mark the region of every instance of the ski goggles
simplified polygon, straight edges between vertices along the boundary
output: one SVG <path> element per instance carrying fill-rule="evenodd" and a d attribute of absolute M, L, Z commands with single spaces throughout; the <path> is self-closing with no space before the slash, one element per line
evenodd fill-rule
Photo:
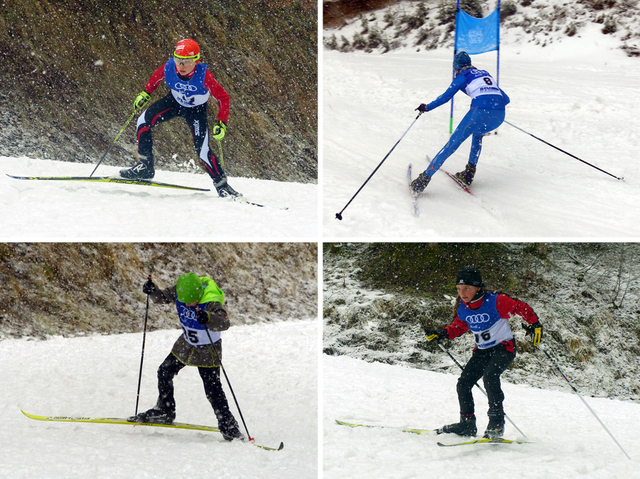
<path fill-rule="evenodd" d="M 195 56 L 187 57 L 182 57 L 174 54 L 174 60 L 177 65 L 182 65 L 189 66 L 194 64 L 199 60 L 200 56 L 199 54 Z"/>

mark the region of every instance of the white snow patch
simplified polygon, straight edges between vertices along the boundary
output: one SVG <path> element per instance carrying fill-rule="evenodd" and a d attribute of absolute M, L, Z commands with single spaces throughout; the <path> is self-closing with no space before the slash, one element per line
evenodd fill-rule
<path fill-rule="evenodd" d="M 156 170 L 155 181 L 202 188 L 208 188 L 213 191 L 202 192 L 123 184 L 59 181 L 37 181 L 12 179 L 4 174 L 0 176 L 0 217 L 4 240 L 55 241 L 61 240 L 96 241 L 104 240 L 115 241 L 171 240 L 186 241 L 206 240 L 229 241 L 317 240 L 318 222 L 318 210 L 317 185 L 246 178 L 229 178 L 229 184 L 251 201 L 266 206 L 262 208 L 219 198 L 208 175 L 163 171 Z M 0 157 L 0 168 L 4 173 L 16 176 L 89 176 L 95 165 L 39 159 Z M 112 176 L 122 168 L 101 165 L 93 176 Z"/>

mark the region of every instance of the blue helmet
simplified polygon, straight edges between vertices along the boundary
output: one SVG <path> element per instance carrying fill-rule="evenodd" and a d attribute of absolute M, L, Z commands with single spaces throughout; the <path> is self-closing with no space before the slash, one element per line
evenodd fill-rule
<path fill-rule="evenodd" d="M 472 64 L 471 60 L 469 56 L 466 52 L 462 51 L 454 56 L 453 64 L 453 68 L 457 71 L 461 70 L 465 67 L 471 66 Z"/>

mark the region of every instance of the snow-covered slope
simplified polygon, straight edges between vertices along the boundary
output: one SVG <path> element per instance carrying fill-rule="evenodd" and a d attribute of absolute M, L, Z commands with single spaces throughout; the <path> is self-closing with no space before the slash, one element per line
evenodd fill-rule
<path fill-rule="evenodd" d="M 155 181 L 212 189 L 209 193 L 131 185 L 17 180 L 9 178 L 4 173 L 16 176 L 89 176 L 95 165 L 22 158 L 0 157 L 0 219 L 3 240 L 55 241 L 60 240 L 96 241 L 103 240 L 113 241 L 168 240 L 190 241 L 201 240 L 250 241 L 317 240 L 318 214 L 317 185 L 280 182 L 243 178 L 229 178 L 229 183 L 250 201 L 266 206 L 262 208 L 220 199 L 208 175 L 160 171 L 156 170 Z M 119 168 L 111 166 L 100 166 L 94 176 L 108 176 L 116 174 Z"/>
<path fill-rule="evenodd" d="M 284 440 L 285 448 L 278 452 L 265 451 L 243 443 L 226 443 L 219 434 L 127 426 L 36 422 L 21 415 L 20 408 L 35 414 L 120 417 L 134 414 L 142 334 L 129 334 L 68 339 L 57 337 L 45 341 L 7 340 L 0 342 L 0 355 L 3 359 L 3 385 L 0 389 L 0 414 L 2 418 L 0 441 L 0 476 L 10 478 L 172 478 L 189 477 L 297 479 L 317 477 L 317 413 L 318 389 L 317 320 L 233 327 L 224 334 L 224 365 L 250 432 L 258 444 L 275 445 Z M 216 426 L 216 420 L 210 405 L 206 400 L 197 368 L 184 368 L 174 381 L 177 406 L 177 421 Z M 175 330 L 147 333 L 140 403 L 140 411 L 153 406 L 157 396 L 156 370 L 181 332 Z M 241 421 L 224 378 L 223 383 L 233 414 Z"/>
<path fill-rule="evenodd" d="M 413 216 L 406 183 L 406 168 L 411 161 L 416 174 L 427 166 L 426 155 L 433 157 L 448 140 L 448 104 L 422 116 L 344 213 L 342 222 L 334 219 L 414 120 L 417 106 L 442 94 L 451 80 L 451 49 L 416 52 L 414 48 L 399 49 L 386 54 L 344 53 L 323 49 L 323 225 L 325 238 L 496 238 L 585 238 L 638 237 L 640 232 L 634 205 L 640 201 L 640 170 L 635 151 L 640 141 L 640 123 L 633 106 L 640 103 L 640 93 L 632 80 L 640 73 L 640 60 L 625 56 L 614 38 L 603 35 L 595 25 L 584 27 L 580 34 L 545 47 L 517 40 L 518 30 L 505 31 L 501 50 L 500 85 L 510 97 L 507 121 L 625 180 L 620 181 L 582 163 L 505 124 L 496 135 L 485 138 L 473 189 L 475 196 L 465 195 L 442 172 L 436 174 L 419 202 L 423 213 L 418 219 Z M 462 170 L 468 159 L 470 140 L 466 141 L 442 168 L 453 172 Z M 496 56 L 494 52 L 472 57 L 475 65 L 496 73 Z M 454 126 L 469 108 L 469 98 L 460 92 L 455 99 Z"/>
<path fill-rule="evenodd" d="M 638 56 L 640 52 L 640 34 L 637 30 L 640 13 L 637 0 L 602 0 L 567 2 L 563 0 L 507 0 L 501 2 L 501 34 L 503 47 L 529 44 L 544 47 L 563 42 L 570 38 L 579 38 L 595 34 L 599 41 L 607 43 L 631 56 Z M 456 2 L 444 2 L 440 0 L 394 0 L 380 3 L 390 3 L 388 7 L 364 12 L 369 5 L 353 5 L 357 2 L 343 2 L 342 8 L 332 9 L 329 5 L 328 22 L 324 23 L 323 42 L 326 47 L 343 51 L 357 50 L 382 53 L 395 50 L 409 50 L 418 51 L 440 47 L 452 49 L 454 44 L 453 25 L 455 16 Z M 490 0 L 474 0 L 461 3 L 461 8 L 470 15 L 476 17 L 486 17 L 496 8 L 497 2 Z M 332 17 L 339 9 L 344 17 L 340 19 Z"/>
<path fill-rule="evenodd" d="M 640 424 L 640 404 L 605 399 L 585 398 L 631 458 L 627 458 L 575 394 L 534 389 L 526 386 L 502 383 L 505 394 L 505 412 L 533 443 L 520 445 L 479 445 L 441 449 L 435 442 L 452 443 L 461 440 L 454 435 L 422 436 L 385 429 L 350 428 L 336 424 L 334 419 L 371 424 L 432 429 L 456 421 L 459 413 L 455 388 L 457 376 L 376 363 L 370 363 L 346 357 L 324 356 L 323 361 L 324 399 L 323 423 L 324 478 L 346 478 L 468 478 L 595 479 L 610 478 L 627 479 L 640 477 L 640 437 L 637 431 Z M 487 400 L 477 389 L 474 393 L 479 432 L 483 432 L 486 425 Z M 507 422 L 506 437 L 517 439 L 517 431 Z"/>

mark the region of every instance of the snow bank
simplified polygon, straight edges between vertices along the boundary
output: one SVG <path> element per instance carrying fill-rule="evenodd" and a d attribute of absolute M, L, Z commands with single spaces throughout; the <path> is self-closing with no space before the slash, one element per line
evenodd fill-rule
<path fill-rule="evenodd" d="M 47 341 L 5 340 L 0 342 L 0 354 L 3 358 L 3 386 L 0 391 L 0 413 L 3 419 L 3 433 L 0 437 L 0 461 L 4 478 L 85 478 L 89 477 L 152 478 L 191 477 L 201 475 L 223 478 L 317 478 L 317 441 L 318 381 L 317 322 L 314 318 L 305 321 L 233 327 L 223 334 L 225 367 L 250 432 L 258 443 L 277 446 L 283 440 L 286 448 L 278 452 L 265 451 L 242 443 L 226 443 L 219 434 L 113 425 L 46 423 L 32 421 L 21 414 L 20 409 L 36 414 L 120 417 L 134 414 L 142 335 L 132 334 L 66 339 L 58 337 Z M 186 368 L 175 378 L 177 421 L 213 425 L 217 423 L 204 394 L 196 368 Z M 175 330 L 154 332 L 147 335 L 139 410 L 144 410 L 154 405 L 157 395 L 156 370 L 181 332 Z M 223 383 L 234 415 L 241 421 L 224 378 Z"/>

